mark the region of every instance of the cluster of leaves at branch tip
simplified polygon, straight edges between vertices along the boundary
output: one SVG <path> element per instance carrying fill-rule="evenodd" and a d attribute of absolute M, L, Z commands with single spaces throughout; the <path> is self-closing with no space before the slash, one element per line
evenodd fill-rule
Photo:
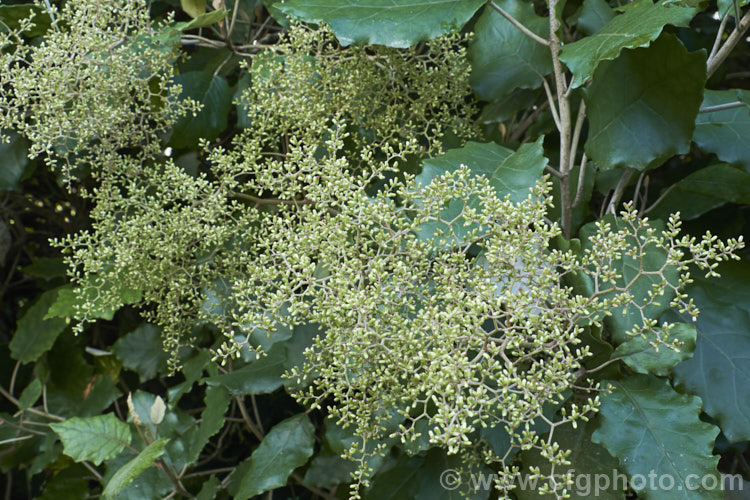
<path fill-rule="evenodd" d="M 65 250 L 80 301 L 75 318 L 82 324 L 126 300 L 141 304 L 146 318 L 164 328 L 164 347 L 175 354 L 196 320 L 218 325 L 226 339 L 213 353 L 224 362 L 247 349 L 261 351 L 250 336 L 259 330 L 273 339 L 276 328 L 317 323 L 321 333 L 305 353 L 307 362 L 286 374 L 301 385 L 295 398 L 314 409 L 326 404 L 331 417 L 361 438 L 344 455 L 359 462 L 350 494 L 355 498 L 370 479 L 369 457 L 385 450 L 388 438 L 418 445 L 422 439 L 445 448 L 449 454 L 467 453 L 467 464 L 492 463 L 500 470 L 496 484 L 505 497 L 513 487 L 513 451 L 536 449 L 555 467 L 565 467 L 568 453 L 553 440 L 555 427 L 584 419 L 599 406 L 599 397 L 585 391 L 561 409 L 562 420 L 551 422 L 544 411 L 565 401 L 589 352 L 579 335 L 615 311 L 641 312 L 628 333 L 660 346 L 678 348 L 669 337 L 674 324 L 650 321 L 644 311 L 664 299 L 683 312 L 698 313 L 683 291 L 692 264 L 712 275 L 717 262 L 734 257 L 743 240 L 719 241 L 709 234 L 700 240 L 680 236 L 680 220 L 674 215 L 663 232 L 629 207 L 615 221 L 600 221 L 586 248 L 560 245 L 560 228 L 545 217 L 551 204 L 551 184 L 544 178 L 519 202 L 499 198 L 487 179 L 461 165 L 424 185 L 408 169 L 421 159 L 441 154 L 444 137 L 449 132 L 464 142 L 476 134 L 463 40 L 454 34 L 405 50 L 378 47 L 340 47 L 328 28 L 293 27 L 273 51 L 257 56 L 249 68 L 253 84 L 239 99 L 253 123 L 225 147 L 205 148 L 208 170 L 194 176 L 155 152 L 157 133 L 195 105 L 173 99 L 179 90 L 168 85 L 174 52 L 157 43 L 146 17 L 145 2 L 132 2 L 115 14 L 92 0 L 70 0 L 58 15 L 48 42 L 3 56 L 2 126 L 18 129 L 32 141 L 34 152 L 66 160 L 79 155 L 96 171 L 97 189 L 87 194 L 94 203 L 92 229 L 56 242 Z M 511 444 L 503 456 L 479 439 L 481 428 L 506 430 Z M 643 302 L 631 293 L 635 282 L 647 275 L 653 284 Z M 634 280 L 623 284 L 618 271 L 624 261 L 638 271 Z M 550 437 L 541 439 L 533 423 L 547 422 Z M 655 251 L 664 257 L 656 268 L 645 257 Z M 91 65 L 67 64 L 71 53 Z M 575 293 L 576 284 L 588 288 L 588 294 Z M 128 44 L 116 45 L 128 33 Z"/>

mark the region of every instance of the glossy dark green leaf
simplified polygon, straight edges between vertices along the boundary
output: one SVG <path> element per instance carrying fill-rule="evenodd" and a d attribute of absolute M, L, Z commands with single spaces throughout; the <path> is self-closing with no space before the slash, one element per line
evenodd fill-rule
<path fill-rule="evenodd" d="M 200 139 L 214 140 L 227 126 L 229 110 L 231 106 L 232 96 L 228 83 L 222 76 L 200 71 L 191 71 L 179 75 L 174 78 L 174 83 L 182 86 L 181 98 L 191 98 L 202 104 L 202 109 L 194 116 L 189 113 L 175 123 L 168 144 L 176 148 L 192 148 L 197 147 Z"/>
<path fill-rule="evenodd" d="M 120 420 L 112 413 L 100 416 L 85 418 L 74 417 L 63 422 L 50 424 L 51 428 L 60 436 L 64 446 L 64 453 L 77 461 L 91 461 L 97 466 L 103 461 L 116 457 L 131 441 L 132 437 L 129 426 Z"/>
<path fill-rule="evenodd" d="M 750 266 L 745 261 L 725 263 L 717 270 L 722 274 L 721 278 L 704 279 L 702 275 L 694 276 L 695 283 L 688 291 L 701 311 L 696 324 L 697 340 L 694 355 L 674 368 L 674 378 L 678 387 L 703 399 L 703 410 L 717 421 L 730 443 L 750 440 L 750 387 L 746 382 L 750 373 Z M 676 318 L 666 316 L 671 320 Z"/>
<path fill-rule="evenodd" d="M 31 264 L 22 268 L 22 272 L 31 276 L 48 280 L 65 276 L 67 272 L 67 267 L 61 258 L 43 258 L 36 258 Z"/>
<path fill-rule="evenodd" d="M 89 478 L 91 474 L 83 465 L 77 464 L 68 467 L 54 475 L 44 482 L 43 487 L 42 494 L 34 499 L 36 500 L 85 500 L 90 493 L 89 484 Z"/>
<path fill-rule="evenodd" d="M 144 322 L 139 327 L 117 340 L 112 349 L 114 353 L 122 362 L 123 366 L 138 373 L 140 380 L 145 381 L 154 378 L 157 373 L 167 373 L 167 362 L 169 355 L 164 351 L 159 329 L 155 326 Z"/>
<path fill-rule="evenodd" d="M 472 66 L 471 85 L 480 97 L 485 100 L 494 100 L 507 95 L 519 88 L 526 89 L 539 88 L 542 84 L 542 77 L 553 71 L 549 48 L 531 39 L 495 10 L 487 7 L 480 17 L 474 29 L 475 34 L 470 44 L 468 54 Z M 536 15 L 531 3 L 503 0 L 495 3 L 535 33 L 544 37 L 548 36 L 549 24 L 547 20 Z"/>
<path fill-rule="evenodd" d="M 683 361 L 692 357 L 695 346 L 697 332 L 693 325 L 682 323 L 678 323 L 673 329 L 670 336 L 670 340 L 678 340 L 681 344 L 678 350 L 669 349 L 665 346 L 659 346 L 658 351 L 640 336 L 634 337 L 619 345 L 613 354 L 612 358 L 619 358 L 633 370 L 638 373 L 646 374 L 650 373 L 661 376 L 668 376 L 674 366 Z"/>
<path fill-rule="evenodd" d="M 587 35 L 590 35 L 598 31 L 606 25 L 615 15 L 615 13 L 606 0 L 584 0 L 581 12 L 578 18 L 577 24 L 578 30 Z"/>
<path fill-rule="evenodd" d="M 699 419 L 701 401 L 698 397 L 677 393 L 669 384 L 668 380 L 649 375 L 635 375 L 616 381 L 610 381 L 615 390 L 602 399 L 599 415 L 600 424 L 593 435 L 593 441 L 603 445 L 611 454 L 619 459 L 621 467 L 632 476 L 639 475 L 648 478 L 650 473 L 660 477 L 669 475 L 674 481 L 671 488 L 666 488 L 668 481 L 640 482 L 631 484 L 645 488 L 638 488 L 639 498 L 664 500 L 679 499 L 722 499 L 720 490 L 707 491 L 701 487 L 700 481 L 686 482 L 688 475 L 694 474 L 699 478 L 714 476 L 718 479 L 717 464 L 720 457 L 712 454 L 714 440 L 719 432 L 718 428 Z"/>
<path fill-rule="evenodd" d="M 310 23 L 324 22 L 330 25 L 342 45 L 359 44 L 372 44 L 385 45 L 398 48 L 405 48 L 422 41 L 436 38 L 447 33 L 460 30 L 485 1 L 482 0 L 289 0 L 274 6 L 291 17 Z"/>
<path fill-rule="evenodd" d="M 221 430 L 225 423 L 224 415 L 229 405 L 230 399 L 230 393 L 222 386 L 207 386 L 204 400 L 205 408 L 201 415 L 201 422 L 196 433 L 193 436 L 193 440 L 190 444 L 189 452 L 186 462 L 193 462 L 198 459 L 201 451 L 208 442 L 211 437 Z"/>
<path fill-rule="evenodd" d="M 746 204 L 750 203 L 750 173 L 725 164 L 707 166 L 695 172 L 668 187 L 669 191 L 649 215 L 656 217 L 666 218 L 672 213 L 679 212 L 682 220 L 691 220 L 727 203 L 733 203 Z"/>
<path fill-rule="evenodd" d="M 574 75 L 572 86 L 578 87 L 590 79 L 601 62 L 617 58 L 623 49 L 643 47 L 648 45 L 660 35 L 665 25 L 687 26 L 696 12 L 696 8 L 683 6 L 675 2 L 662 1 L 655 4 L 650 0 L 640 0 L 636 3 L 631 5 L 624 13 L 614 17 L 594 35 L 586 37 L 562 47 L 560 58 Z"/>
<path fill-rule="evenodd" d="M 482 144 L 469 141 L 464 147 L 450 150 L 444 155 L 424 161 L 422 172 L 416 178 L 417 185 L 426 186 L 437 177 L 456 170 L 463 164 L 470 169 L 472 176 L 485 176 L 495 190 L 498 198 L 503 199 L 509 195 L 512 202 L 519 202 L 527 198 L 529 191 L 539 180 L 548 161 L 543 155 L 542 136 L 535 142 L 521 145 L 516 152 L 493 143 Z M 449 221 L 459 216 L 464 208 L 463 203 L 457 200 L 452 202 L 441 213 L 441 219 Z M 423 225 L 419 235 L 423 239 L 434 239 L 438 230 L 445 230 L 444 224 L 433 222 Z M 459 219 L 451 227 L 457 238 L 463 238 L 472 228 L 464 225 L 463 219 Z M 470 207 L 478 208 L 478 202 L 474 200 L 469 202 Z"/>
<path fill-rule="evenodd" d="M 696 124 L 693 141 L 704 150 L 715 154 L 722 161 L 743 167 L 750 172 L 750 117 L 750 105 L 737 108 L 698 114 Z M 745 102 L 750 102 L 750 91 L 736 90 L 719 91 L 705 90 L 701 108 L 736 102 L 740 96 Z"/>
<path fill-rule="evenodd" d="M 603 170 L 624 166 L 642 170 L 661 163 L 673 155 L 687 152 L 692 138 L 706 74 L 705 52 L 690 53 L 675 36 L 665 34 L 648 47 L 624 51 L 615 61 L 606 61 L 599 65 L 592 83 L 585 94 L 590 127 L 585 149 L 590 158 Z"/>
<path fill-rule="evenodd" d="M 205 379 L 209 385 L 220 385 L 228 389 L 232 396 L 271 393 L 283 385 L 282 375 L 285 370 L 285 349 L 283 344 L 277 344 L 265 355 L 245 366 L 227 373 Z"/>
<path fill-rule="evenodd" d="M 169 440 L 166 438 L 162 438 L 151 443 L 145 448 L 133 459 L 127 463 L 117 471 L 107 483 L 102 494 L 103 499 L 114 498 L 118 496 L 123 489 L 131 483 L 160 457 L 164 452 L 164 448 Z"/>
<path fill-rule="evenodd" d="M 277 424 L 268 432 L 259 446 L 253 452 L 249 461 L 249 467 L 242 478 L 236 500 L 244 500 L 262 493 L 285 485 L 290 474 L 298 467 L 304 465 L 313 454 L 314 438 L 314 427 L 306 414 L 298 414 Z"/>
<path fill-rule="evenodd" d="M 571 424 L 567 424 L 556 427 L 553 436 L 554 441 L 563 449 L 571 450 L 571 454 L 566 459 L 571 463 L 561 468 L 557 467 L 553 473 L 558 474 L 563 474 L 573 470 L 573 483 L 567 489 L 571 499 L 583 499 L 595 498 L 605 500 L 625 500 L 625 493 L 621 481 L 619 485 L 615 485 L 611 482 L 605 486 L 603 481 L 596 482 L 592 480 L 602 474 L 613 480 L 614 471 L 624 476 L 624 472 L 619 472 L 619 463 L 604 447 L 592 441 L 592 434 L 596 424 L 592 422 L 585 422 L 579 421 L 575 430 Z M 521 452 L 519 457 L 523 465 L 522 474 L 530 474 L 529 467 L 538 467 L 542 474 L 548 475 L 553 472 L 550 462 L 536 449 Z M 514 492 L 519 500 L 526 500 L 551 498 L 547 495 L 540 495 L 537 491 L 526 488 L 519 488 Z M 582 481 L 579 477 L 586 477 L 587 481 Z"/>
<path fill-rule="evenodd" d="M 53 346 L 57 338 L 67 325 L 66 319 L 60 318 L 45 318 L 50 308 L 57 300 L 60 289 L 54 289 L 43 293 L 18 321 L 16 330 L 10 343 L 10 350 L 13 358 L 24 363 L 35 361 Z"/>

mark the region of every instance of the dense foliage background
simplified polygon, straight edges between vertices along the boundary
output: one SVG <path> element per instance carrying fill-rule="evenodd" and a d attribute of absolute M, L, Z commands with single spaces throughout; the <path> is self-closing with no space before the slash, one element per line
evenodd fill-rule
<path fill-rule="evenodd" d="M 402 154 L 406 160 L 382 179 L 366 179 L 373 200 L 369 220 L 387 205 L 376 205 L 376 192 L 402 176 L 427 182 L 445 174 L 459 172 L 455 190 L 410 200 L 406 191 L 395 194 L 418 226 L 421 204 L 468 189 L 467 206 L 479 206 L 471 196 L 487 192 L 519 204 L 546 172 L 552 182 L 553 206 L 536 221 L 560 224 L 562 235 L 550 238 L 550 247 L 579 255 L 616 246 L 611 239 L 598 240 L 597 220 L 618 226 L 623 201 L 651 219 L 666 221 L 680 211 L 683 231 L 699 240 L 707 231 L 723 240 L 745 234 L 750 203 L 750 13 L 742 11 L 747 1 L 152 0 L 146 18 L 118 28 L 113 13 L 134 2 L 90 2 L 82 17 L 57 24 L 65 2 L 0 3 L 0 32 L 15 35 L 5 39 L 0 116 L 8 142 L 0 144 L 0 471 L 4 498 L 345 498 L 357 491 L 365 498 L 456 498 L 460 492 L 482 500 L 507 494 L 491 488 L 470 491 L 469 473 L 493 473 L 498 456 L 525 473 L 550 473 L 552 465 L 544 447 L 523 447 L 502 426 L 461 430 L 469 450 L 456 455 L 450 439 L 405 441 L 387 437 L 374 445 L 381 452 L 364 458 L 349 448 L 357 439 L 354 426 L 343 426 L 354 405 L 326 407 L 347 397 L 334 384 L 338 375 L 320 370 L 330 386 L 318 408 L 296 395 L 304 382 L 284 375 L 302 363 L 333 303 L 313 321 L 281 327 L 267 336 L 265 329 L 240 339 L 265 351 L 264 357 L 246 351 L 221 365 L 224 322 L 239 299 L 269 304 L 278 297 L 248 290 L 230 299 L 218 282 L 243 265 L 257 280 L 278 283 L 273 266 L 281 261 L 232 260 L 233 246 L 222 246 L 225 234 L 205 227 L 232 228 L 231 241 L 247 243 L 253 251 L 291 255 L 308 246 L 315 230 L 284 246 L 264 245 L 243 234 L 283 234 L 283 228 L 236 216 L 237 209 L 264 206 L 262 213 L 284 214 L 286 203 L 319 204 L 339 215 L 362 201 L 340 193 L 358 181 L 359 165 L 353 162 L 348 179 L 313 146 L 304 187 L 320 199 L 302 197 L 290 187 L 302 174 L 289 174 L 266 158 L 278 151 L 293 157 L 296 141 L 337 151 Z M 744 259 L 719 265 L 720 279 L 694 269 L 687 291 L 701 314 L 670 307 L 670 291 L 658 304 L 648 295 L 657 280 L 627 259 L 612 260 L 634 303 L 655 328 L 673 321 L 679 353 L 663 345 L 656 352 L 652 336 L 627 335 L 637 321 L 630 315 L 618 314 L 575 333 L 592 354 L 581 366 L 566 358 L 565 374 L 578 380 L 539 413 L 519 420 L 544 439 L 554 427 L 554 442 L 573 452 L 559 469 L 593 474 L 672 475 L 674 488 L 605 489 L 601 498 L 748 498 L 746 491 L 721 492 L 719 474 L 750 476 L 750 267 Z M 585 407 L 591 384 L 613 391 L 601 394 L 589 421 L 566 422 L 573 403 Z M 108 185 L 108 153 L 125 151 L 131 163 Z M 639 261 L 659 268 L 667 256 L 654 242 L 642 247 Z M 331 115 L 338 108 L 359 117 L 358 127 L 340 128 Z M 485 175 L 486 185 L 461 184 L 460 165 Z M 596 295 L 599 285 L 571 279 L 569 283 L 581 297 Z M 371 474 L 359 490 L 349 488 L 364 461 Z M 210 182 L 219 182 L 230 202 L 211 202 Z M 445 488 L 444 471 L 459 470 L 463 483 Z M 716 478 L 692 492 L 686 475 Z M 439 262 L 462 280 L 463 260 Z M 240 175 L 233 167 L 244 162 L 244 191 L 228 180 Z M 272 331 L 270 318 L 238 315 Z M 540 493 L 515 489 L 511 497 L 536 498 Z M 448 202 L 444 214 L 470 218 Z M 339 360 L 324 351 L 316 360 L 323 364 Z M 143 208 L 134 226 L 119 223 Z M 161 179 L 162 185 L 138 185 L 138 179 Z M 527 249 L 528 257 L 541 253 L 538 240 Z M 65 79 L 69 68 L 78 68 L 74 82 Z M 331 129 L 323 139 L 314 135 L 321 126 Z M 474 230 L 452 228 L 451 238 Z M 592 494 L 569 489 L 574 499 Z M 197 295 L 182 292 L 199 282 Z M 336 248 L 355 247 L 346 238 Z M 327 24 L 334 35 L 319 35 Z"/>

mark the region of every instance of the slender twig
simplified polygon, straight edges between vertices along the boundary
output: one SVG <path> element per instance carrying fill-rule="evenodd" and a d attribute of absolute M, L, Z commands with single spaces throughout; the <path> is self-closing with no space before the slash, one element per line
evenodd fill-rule
<path fill-rule="evenodd" d="M 571 171 L 576 160 L 577 149 L 583 124 L 585 117 L 586 111 L 585 102 L 582 100 L 579 107 L 575 123 L 571 144 L 571 149 L 569 165 L 568 170 Z"/>
<path fill-rule="evenodd" d="M 102 475 L 91 465 L 87 462 L 83 460 L 82 464 L 96 477 L 99 482 L 102 482 Z"/>
<path fill-rule="evenodd" d="M 576 192 L 575 198 L 570 208 L 575 208 L 580 202 L 582 198 L 583 189 L 584 187 L 585 175 L 587 164 L 587 157 L 585 153 L 582 156 L 580 167 Z"/>
<path fill-rule="evenodd" d="M 635 206 L 637 207 L 640 190 L 643 180 L 646 175 L 645 171 L 639 175 L 635 188 L 633 195 L 632 201 Z"/>
<path fill-rule="evenodd" d="M 545 166 L 545 170 L 553 175 L 558 178 L 562 178 L 562 174 L 557 170 L 553 167 L 548 164 L 546 165 Z"/>
<path fill-rule="evenodd" d="M 17 361 L 14 368 L 12 373 L 8 391 L 13 396 L 16 379 L 21 363 L 20 361 Z"/>
<path fill-rule="evenodd" d="M 521 119 L 509 139 L 510 142 L 517 142 L 520 138 L 531 125 L 536 122 L 536 118 L 549 106 L 549 101 L 545 101 L 534 109 L 531 113 Z"/>
<path fill-rule="evenodd" d="M 735 15 L 735 19 L 738 20 L 741 18 L 740 15 L 740 11 L 739 7 L 738 2 L 737 0 L 733 0 L 734 11 Z"/>
<path fill-rule="evenodd" d="M 556 127 L 560 130 L 561 126 L 560 118 L 555 105 L 555 99 L 547 82 L 546 78 L 542 77 L 543 86 L 548 100 L 548 104 Z"/>
<path fill-rule="evenodd" d="M 235 3 L 229 28 L 227 34 L 226 38 L 229 42 L 234 28 L 240 2 L 240 0 L 235 0 Z"/>
<path fill-rule="evenodd" d="M 557 16 L 556 8 L 559 0 L 549 0 L 549 44 L 552 61 L 557 97 L 557 106 L 559 117 L 559 124 L 558 129 L 560 137 L 560 148 L 559 169 L 562 175 L 560 180 L 561 196 L 561 224 L 564 237 L 569 238 L 571 229 L 571 202 L 569 174 L 570 170 L 571 125 L 570 106 L 567 92 L 568 88 L 562 65 L 559 58 L 561 47 L 561 42 L 557 34 L 560 27 L 560 21 Z"/>
<path fill-rule="evenodd" d="M 721 42 L 726 26 L 729 17 L 728 14 L 725 14 L 721 21 L 711 50 L 708 58 L 709 60 L 714 57 L 720 46 Z"/>
<path fill-rule="evenodd" d="M 609 365 L 622 359 L 621 357 L 617 357 L 609 360 L 594 368 L 588 370 L 583 367 L 580 368 L 575 372 L 573 374 L 575 378 L 579 378 L 584 375 L 594 373 L 604 368 Z"/>
<path fill-rule="evenodd" d="M 264 437 L 264 435 L 257 427 L 253 422 L 248 413 L 247 408 L 242 397 L 238 396 L 234 398 L 237 403 L 245 423 L 248 428 L 258 440 L 262 440 Z"/>
<path fill-rule="evenodd" d="M 251 394 L 250 397 L 256 424 L 260 432 L 264 434 L 264 430 L 263 427 L 259 413 L 256 401 L 255 396 Z"/>
<path fill-rule="evenodd" d="M 663 201 L 666 197 L 677 184 L 671 184 L 649 207 L 642 211 L 642 214 L 645 215 L 650 212 Z"/>
<path fill-rule="evenodd" d="M 742 38 L 744 34 L 750 26 L 750 10 L 737 22 L 738 23 L 723 45 L 707 62 L 707 78 L 711 77 L 713 74 L 729 55 Z"/>
<path fill-rule="evenodd" d="M 40 416 L 48 418 L 52 420 L 60 421 L 64 421 L 65 418 L 52 414 L 48 412 L 37 410 L 34 408 L 29 408 L 24 411 Z M 19 407 L 19 401 L 9 393 L 0 385 L 0 395 L 4 396 L 7 399 L 16 406 Z"/>
<path fill-rule="evenodd" d="M 741 101 L 737 101 L 718 105 L 704 107 L 699 109 L 698 113 L 708 113 L 737 108 L 744 107 L 748 105 Z"/>
<path fill-rule="evenodd" d="M 614 214 L 616 213 L 616 208 L 619 203 L 626 188 L 632 176 L 636 170 L 628 167 L 623 173 L 615 188 L 614 192 L 611 198 L 608 206 L 606 212 Z"/>
<path fill-rule="evenodd" d="M 489 5 L 504 17 L 512 24 L 522 32 L 533 40 L 543 45 L 548 46 L 550 45 L 550 41 L 544 38 L 539 36 L 534 33 L 504 10 L 492 1 L 490 0 Z"/>

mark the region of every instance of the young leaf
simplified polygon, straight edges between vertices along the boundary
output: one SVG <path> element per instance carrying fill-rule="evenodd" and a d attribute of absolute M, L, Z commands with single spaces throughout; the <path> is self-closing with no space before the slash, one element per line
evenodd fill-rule
<path fill-rule="evenodd" d="M 120 468 L 108 482 L 102 494 L 103 498 L 107 499 L 117 497 L 119 493 L 145 470 L 157 459 L 164 453 L 164 448 L 169 441 L 166 437 L 151 443 L 144 449 L 133 459 Z"/>
<path fill-rule="evenodd" d="M 38 378 L 35 378 L 23 391 L 19 399 L 18 405 L 19 409 L 24 410 L 30 408 L 38 399 L 41 395 L 42 391 L 42 385 Z"/>
<path fill-rule="evenodd" d="M 206 12 L 206 0 L 180 0 L 181 6 L 183 10 L 193 18 L 197 18 L 202 15 Z"/>
<path fill-rule="evenodd" d="M 623 49 L 643 47 L 648 45 L 660 35 L 665 25 L 687 26 L 696 12 L 695 8 L 682 6 L 675 2 L 662 1 L 655 4 L 650 0 L 642 0 L 630 5 L 623 14 L 616 16 L 595 34 L 573 43 L 567 44 L 562 47 L 560 58 L 575 76 L 571 85 L 577 87 L 590 80 L 600 62 L 615 59 Z"/>
<path fill-rule="evenodd" d="M 313 454 L 314 436 L 314 428 L 308 416 L 303 413 L 289 418 L 277 424 L 270 430 L 256 450 L 252 454 L 249 460 L 249 468 L 242 478 L 235 500 L 244 500 L 262 493 L 285 485 L 290 474 L 298 467 L 304 465 Z"/>
<path fill-rule="evenodd" d="M 615 391 L 603 398 L 599 412 L 601 423 L 593 435 L 593 441 L 605 446 L 611 454 L 618 458 L 622 467 L 633 478 L 632 485 L 638 488 L 639 497 L 646 499 L 670 500 L 675 499 L 721 499 L 721 490 L 706 490 L 695 477 L 702 478 L 719 475 L 716 469 L 720 457 L 712 454 L 714 440 L 719 432 L 718 428 L 700 420 L 701 400 L 696 397 L 677 393 L 669 384 L 668 380 L 649 375 L 637 375 L 611 382 Z M 671 489 L 667 481 L 647 481 L 650 474 L 660 478 L 669 476 L 673 480 Z M 696 475 L 691 481 L 688 475 Z"/>
<path fill-rule="evenodd" d="M 157 395 L 150 409 L 150 420 L 153 424 L 157 425 L 162 422 L 165 414 L 166 408 L 164 401 L 161 397 Z"/>
<path fill-rule="evenodd" d="M 736 108 L 697 114 L 696 124 L 693 141 L 705 151 L 713 153 L 722 161 L 743 167 L 746 171 L 750 171 L 750 142 L 746 138 L 750 136 L 750 105 Z M 738 101 L 738 97 L 745 102 L 750 102 L 750 91 L 734 89 L 721 91 L 705 90 L 702 108 Z"/>
<path fill-rule="evenodd" d="M 132 437 L 129 426 L 120 420 L 112 413 L 86 418 L 73 417 L 63 422 L 50 424 L 51 428 L 60 436 L 64 446 L 64 453 L 77 461 L 91 461 L 97 466 L 104 460 L 112 459 L 121 452 L 125 446 L 130 444 Z"/>
<path fill-rule="evenodd" d="M 17 322 L 17 327 L 9 346 L 13 358 L 24 363 L 35 361 L 45 352 L 51 349 L 60 333 L 64 330 L 67 324 L 66 320 L 62 318 L 46 318 L 45 316 L 58 298 L 58 294 L 61 289 L 45 291 Z"/>
<path fill-rule="evenodd" d="M 289 16 L 311 23 L 323 22 L 330 25 L 342 45 L 359 44 L 376 44 L 399 48 L 407 48 L 421 41 L 434 39 L 447 33 L 460 30 L 485 1 L 483 0 L 330 0 L 324 2 L 314 0 L 289 0 L 274 6 Z"/>
<path fill-rule="evenodd" d="M 475 34 L 469 46 L 468 56 L 472 64 L 471 85 L 480 97 L 486 101 L 500 98 L 519 88 L 535 89 L 542 85 L 542 77 L 552 71 L 552 64 L 548 48 L 530 38 L 494 9 L 486 7 L 474 29 Z M 535 15 L 533 4 L 508 0 L 495 2 L 530 30 L 543 37 L 548 35 L 549 27 L 548 20 Z"/>
<path fill-rule="evenodd" d="M 692 138 L 706 75 L 705 52 L 690 53 L 674 35 L 663 35 L 648 47 L 625 51 L 614 61 L 603 62 L 597 70 L 594 79 L 585 96 L 590 122 L 589 136 L 585 145 L 586 154 L 603 170 L 624 166 L 642 170 L 661 163 L 673 155 L 687 152 Z"/>

